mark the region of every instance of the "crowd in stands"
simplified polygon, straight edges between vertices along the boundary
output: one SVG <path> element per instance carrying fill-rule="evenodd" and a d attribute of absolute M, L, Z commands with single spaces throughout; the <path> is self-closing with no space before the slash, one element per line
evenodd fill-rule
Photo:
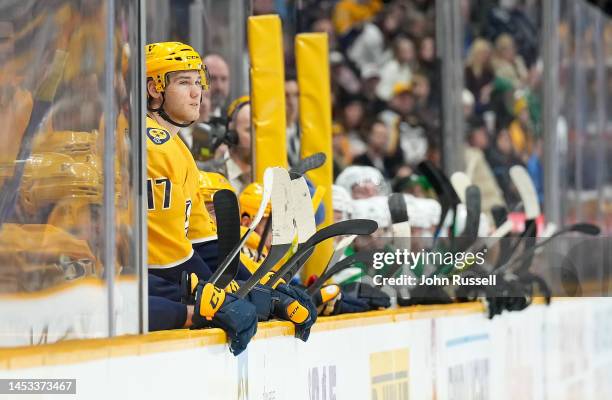
<path fill-rule="evenodd" d="M 390 183 L 414 174 L 416 164 L 425 159 L 441 163 L 441 97 L 440 57 L 436 53 L 435 31 L 436 27 L 435 0 L 310 0 L 300 10 L 276 6 L 284 16 L 295 12 L 303 30 L 328 33 L 329 39 L 332 88 L 334 172 L 336 176 L 348 165 L 363 165 L 376 167 Z M 462 98 L 465 117 L 466 163 L 468 173 L 481 187 L 487 205 L 507 203 L 511 208 L 517 201 L 517 195 L 509 180 L 508 172 L 511 165 L 520 164 L 528 168 L 542 197 L 542 184 L 539 92 L 542 65 L 538 53 L 538 16 L 527 13 L 527 1 L 501 0 L 476 1 L 461 0 L 461 7 L 465 25 L 464 58 L 464 90 Z M 287 71 L 293 70 L 292 58 L 288 57 Z"/>
<path fill-rule="evenodd" d="M 293 164 L 299 157 L 300 132 L 297 105 L 297 89 L 292 35 L 301 32 L 326 32 L 329 40 L 332 95 L 334 176 L 338 176 L 348 165 L 374 166 L 391 184 L 417 173 L 414 167 L 425 158 L 441 165 L 442 156 L 441 113 L 442 95 L 441 57 L 436 53 L 436 9 L 434 0 L 305 0 L 298 2 L 279 0 L 253 0 L 252 14 L 278 13 L 283 19 L 286 71 L 288 161 Z M 465 162 L 467 173 L 482 189 L 484 207 L 499 204 L 514 208 L 518 195 L 509 180 L 509 168 L 517 163 L 527 167 L 542 198 L 540 91 L 542 64 L 538 51 L 538 29 L 540 16 L 530 0 L 460 0 L 465 30 L 464 50 L 464 88 L 462 99 L 465 118 Z"/>

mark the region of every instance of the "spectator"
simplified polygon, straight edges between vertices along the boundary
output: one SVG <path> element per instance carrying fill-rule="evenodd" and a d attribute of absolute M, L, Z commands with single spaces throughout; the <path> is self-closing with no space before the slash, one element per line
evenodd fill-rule
<path fill-rule="evenodd" d="M 377 88 L 377 96 L 382 100 L 387 101 L 392 97 L 394 85 L 401 82 L 411 82 L 414 68 L 416 64 L 416 54 L 414 44 L 409 38 L 403 36 L 397 38 L 394 42 L 393 51 L 394 49 L 394 58 L 387 62 L 381 69 L 381 80 Z"/>
<path fill-rule="evenodd" d="M 518 202 L 519 198 L 515 188 L 513 186 L 509 174 L 509 169 L 515 165 L 521 165 L 520 160 L 514 155 L 511 140 L 508 131 L 504 128 L 499 131 L 496 137 L 495 146 L 485 153 L 486 158 L 491 168 L 499 186 L 503 193 L 505 201 L 509 208 L 513 208 Z"/>
<path fill-rule="evenodd" d="M 328 39 L 329 50 L 333 51 L 337 49 L 337 41 L 335 31 L 332 22 L 330 18 L 326 16 L 322 16 L 314 20 L 311 26 L 311 31 L 314 32 L 327 33 Z"/>
<path fill-rule="evenodd" d="M 210 76 L 211 109 L 212 107 L 211 116 L 218 117 L 224 115 L 224 108 L 226 107 L 230 92 L 230 72 L 229 67 L 225 60 L 220 55 L 214 54 L 210 54 L 204 58 L 204 62 L 208 69 Z"/>
<path fill-rule="evenodd" d="M 334 178 L 336 177 L 341 173 L 343 169 L 351 164 L 353 159 L 350 143 L 341 124 L 335 122 L 332 126 L 332 141 Z"/>
<path fill-rule="evenodd" d="M 530 66 L 536 61 L 538 50 L 538 35 L 534 25 L 520 8 L 517 7 L 517 0 L 500 0 L 499 6 L 492 9 L 489 14 L 487 29 L 488 36 L 491 40 L 495 40 L 502 35 L 507 34 L 512 36 L 514 42 L 518 43 L 518 51 L 522 59 L 526 60 L 526 65 Z"/>
<path fill-rule="evenodd" d="M 521 89 L 527 84 L 528 74 L 525 64 L 521 56 L 517 54 L 514 41 L 510 35 L 506 34 L 502 34 L 496 39 L 495 43 L 496 51 L 495 58 L 493 63 L 495 71 L 495 75 L 500 78 L 507 80 L 511 83 L 514 89 Z"/>
<path fill-rule="evenodd" d="M 387 109 L 380 113 L 379 117 L 390 129 L 390 138 L 388 148 L 388 154 L 393 160 L 394 168 L 398 168 L 402 164 L 407 163 L 412 165 L 416 164 L 424 159 L 427 153 L 428 141 L 425 128 L 415 114 L 415 100 L 412 90 L 412 86 L 407 83 L 397 83 L 393 90 L 393 96 L 390 101 Z"/>
<path fill-rule="evenodd" d="M 382 0 L 340 0 L 336 5 L 334 9 L 332 19 L 337 35 L 345 35 L 359 24 L 369 21 L 372 18 L 383 8 Z"/>
<path fill-rule="evenodd" d="M 462 94 L 462 102 L 464 119 L 467 120 L 473 116 L 475 107 L 475 100 L 473 94 L 469 90 L 465 89 L 463 89 Z"/>
<path fill-rule="evenodd" d="M 358 165 L 371 166 L 377 168 L 383 175 L 386 179 L 390 179 L 393 175 L 390 161 L 387 156 L 386 149 L 389 138 L 389 130 L 385 123 L 380 120 L 375 120 L 370 123 L 366 131 L 367 139 L 367 147 L 365 152 L 353 160 L 353 164 Z"/>
<path fill-rule="evenodd" d="M 361 92 L 361 82 L 355 73 L 344 60 L 344 56 L 339 52 L 330 52 L 331 79 L 332 91 L 333 95 L 340 97 L 348 95 L 355 95 Z"/>
<path fill-rule="evenodd" d="M 517 99 L 514 105 L 514 112 L 515 118 L 509 126 L 509 132 L 515 154 L 519 156 L 525 163 L 531 155 L 533 150 L 534 132 L 530 116 L 526 97 L 522 97 Z"/>
<path fill-rule="evenodd" d="M 347 50 L 346 54 L 349 59 L 358 66 L 362 68 L 379 65 L 383 56 L 384 46 L 384 37 L 382 32 L 376 24 L 368 22 L 363 27 L 360 33 L 355 39 Z"/>
<path fill-rule="evenodd" d="M 544 173 L 543 168 L 541 162 L 542 153 L 543 149 L 543 141 L 540 137 L 534 141 L 533 151 L 528 160 L 526 164 L 527 169 L 536 189 L 536 193 L 537 193 L 539 201 L 542 205 L 544 196 Z"/>
<path fill-rule="evenodd" d="M 299 98 L 299 90 L 297 80 L 293 77 L 288 77 L 285 82 L 285 93 L 286 115 L 286 129 L 287 151 L 288 161 L 290 166 L 296 165 L 300 158 L 300 138 L 301 138 L 299 126 L 299 106 L 298 102 Z"/>
<path fill-rule="evenodd" d="M 413 76 L 413 92 L 415 97 L 416 107 L 416 114 L 420 120 L 430 128 L 433 129 L 439 127 L 439 111 L 437 105 L 432 102 L 430 82 L 426 76 L 419 73 Z"/>
<path fill-rule="evenodd" d="M 472 44 L 468 52 L 464 74 L 465 78 L 465 86 L 473 95 L 476 101 L 475 106 L 475 111 L 480 114 L 488 108 L 493 88 L 493 82 L 495 75 L 492 63 L 491 50 L 491 46 L 489 42 L 481 38 L 477 38 Z"/>
<path fill-rule="evenodd" d="M 467 145 L 465 148 L 465 158 L 466 166 L 465 171 L 471 181 L 478 186 L 481 192 L 482 211 L 489 215 L 492 206 L 505 204 L 502 195 L 502 191 L 497 183 L 492 170 L 485 158 L 485 152 L 489 151 L 490 143 L 488 134 L 483 120 L 477 116 L 468 121 L 467 138 Z"/>
<path fill-rule="evenodd" d="M 352 157 L 364 153 L 366 150 L 366 145 L 361 137 L 361 133 L 363 129 L 365 110 L 364 100 L 362 96 L 351 96 L 344 100 L 344 103 L 341 108 L 340 121 L 346 136 L 349 141 Z"/>
<path fill-rule="evenodd" d="M 386 103 L 376 97 L 376 88 L 380 81 L 380 71 L 375 65 L 366 65 L 361 70 L 362 88 L 363 86 L 363 94 L 366 101 L 366 115 L 376 115 L 386 107 Z"/>

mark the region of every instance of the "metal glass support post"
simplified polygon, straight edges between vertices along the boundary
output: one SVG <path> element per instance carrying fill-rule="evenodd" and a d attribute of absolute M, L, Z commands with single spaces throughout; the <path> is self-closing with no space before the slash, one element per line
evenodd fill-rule
<path fill-rule="evenodd" d="M 106 31 L 104 89 L 105 98 L 104 103 L 104 117 L 105 127 L 104 136 L 103 175 L 104 179 L 103 192 L 103 256 L 104 272 L 107 289 L 108 319 L 108 337 L 116 336 L 114 297 L 115 281 L 114 282 L 116 253 L 115 226 L 115 135 L 116 116 L 114 88 L 115 58 L 114 50 L 115 14 L 115 0 L 107 0 Z"/>
<path fill-rule="evenodd" d="M 133 52 L 137 55 L 135 59 L 136 67 L 130 70 L 137 74 L 134 78 L 136 92 L 134 98 L 138 103 L 132 107 L 131 124 L 137 132 L 133 137 L 132 152 L 133 161 L 131 174 L 135 180 L 133 187 L 134 199 L 133 216 L 135 221 L 133 243 L 135 247 L 133 260 L 138 272 L 139 320 L 139 333 L 148 333 L 148 293 L 147 248 L 146 181 L 147 156 L 146 151 L 145 119 L 146 107 L 146 77 L 144 48 L 146 44 L 146 0 L 136 0 L 136 7 L 138 22 L 138 36 L 135 41 L 138 45 L 138 51 Z"/>
<path fill-rule="evenodd" d="M 560 5 L 558 0 L 542 0 L 543 14 L 542 47 L 544 70 L 548 72 L 543 75 L 543 122 L 544 152 L 543 156 L 544 182 L 544 209 L 546 220 L 560 226 L 562 222 L 561 213 L 561 204 L 562 196 L 560 192 L 560 167 L 559 146 L 557 134 L 557 128 L 559 113 L 557 94 L 559 59 L 559 39 L 557 33 L 557 28 L 559 24 L 559 9 Z"/>
<path fill-rule="evenodd" d="M 442 150 L 443 168 L 447 174 L 464 169 L 464 120 L 462 102 L 462 91 L 464 86 L 462 49 L 464 36 L 460 1 L 450 0 L 436 0 L 436 46 L 439 50 L 438 55 L 441 61 L 442 79 Z"/>

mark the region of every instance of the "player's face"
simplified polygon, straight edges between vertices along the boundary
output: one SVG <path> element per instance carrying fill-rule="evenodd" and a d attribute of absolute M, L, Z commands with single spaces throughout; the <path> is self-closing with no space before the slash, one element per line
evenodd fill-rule
<path fill-rule="evenodd" d="M 166 84 L 164 109 L 173 120 L 182 123 L 187 123 L 199 119 L 200 101 L 202 90 L 200 76 L 197 71 L 180 71 L 170 75 L 169 84 Z"/>

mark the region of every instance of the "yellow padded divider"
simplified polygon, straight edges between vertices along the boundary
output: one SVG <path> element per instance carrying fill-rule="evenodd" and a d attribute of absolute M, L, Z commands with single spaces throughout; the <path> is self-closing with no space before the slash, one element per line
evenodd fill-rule
<path fill-rule="evenodd" d="M 248 37 L 250 62 L 251 98 L 251 104 L 253 135 L 253 179 L 262 183 L 265 168 L 273 166 L 287 167 L 285 94 L 284 89 L 284 64 L 281 21 L 278 15 L 262 15 L 248 17 Z"/>
<path fill-rule="evenodd" d="M 320 224 L 319 228 L 333 224 L 332 193 L 333 175 L 331 101 L 327 34 L 321 33 L 303 33 L 296 36 L 295 45 L 297 72 L 299 92 L 299 100 L 301 139 L 301 158 L 305 157 L 317 152 L 323 152 L 327 157 L 326 163 L 321 167 L 308 173 L 308 177 L 316 187 L 323 187 L 325 191 L 323 198 L 326 214 L 324 222 Z M 329 240 L 317 246 L 314 253 L 304 267 L 302 273 L 305 278 L 313 274 L 319 275 L 333 253 L 333 242 Z"/>

